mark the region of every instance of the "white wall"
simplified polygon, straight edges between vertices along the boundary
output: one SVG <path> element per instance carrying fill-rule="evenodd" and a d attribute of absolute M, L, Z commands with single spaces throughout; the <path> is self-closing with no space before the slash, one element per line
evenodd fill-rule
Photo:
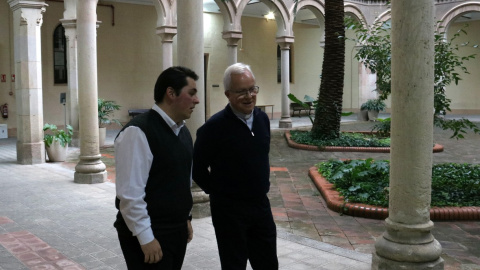
<path fill-rule="evenodd" d="M 465 113 L 480 113 L 480 48 L 474 48 L 473 45 L 480 45 L 480 21 L 468 22 L 469 26 L 465 30 L 468 35 L 462 35 L 455 40 L 455 43 L 461 44 L 468 41 L 469 45 L 461 47 L 459 51 L 459 55 L 464 56 L 476 54 L 475 58 L 465 62 L 465 65 L 470 74 L 465 74 L 460 70 L 457 71 L 462 79 L 459 81 L 458 85 L 453 84 L 446 88 L 447 97 L 451 99 L 451 107 L 452 112 Z M 463 27 L 464 23 L 454 23 L 448 30 L 448 38 L 450 39 L 455 34 L 457 30 Z"/>

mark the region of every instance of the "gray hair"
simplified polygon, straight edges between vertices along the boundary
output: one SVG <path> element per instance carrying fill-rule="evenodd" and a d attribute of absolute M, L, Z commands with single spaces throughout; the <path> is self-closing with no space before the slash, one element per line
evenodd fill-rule
<path fill-rule="evenodd" d="M 228 91 L 231 86 L 231 75 L 234 74 L 243 74 L 247 72 L 251 74 L 253 79 L 255 80 L 254 74 L 253 73 L 249 65 L 241 63 L 237 63 L 230 66 L 225 70 L 223 82 L 224 86 L 224 92 Z"/>

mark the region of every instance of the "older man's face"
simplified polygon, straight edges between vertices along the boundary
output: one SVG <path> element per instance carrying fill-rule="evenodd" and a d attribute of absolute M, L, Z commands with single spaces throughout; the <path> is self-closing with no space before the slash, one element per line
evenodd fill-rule
<path fill-rule="evenodd" d="M 243 74 L 231 74 L 231 87 L 225 93 L 231 105 L 235 110 L 245 114 L 250 114 L 253 110 L 255 106 L 256 102 L 256 94 L 252 94 L 248 91 L 255 87 L 255 81 L 251 73 L 247 71 Z"/>

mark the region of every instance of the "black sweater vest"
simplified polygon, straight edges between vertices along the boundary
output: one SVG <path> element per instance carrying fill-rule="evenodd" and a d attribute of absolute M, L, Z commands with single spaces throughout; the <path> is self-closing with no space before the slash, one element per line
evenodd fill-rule
<path fill-rule="evenodd" d="M 193 202 L 190 187 L 190 180 L 192 163 L 193 147 L 193 142 L 189 130 L 184 126 L 177 137 L 172 130 L 158 113 L 151 109 L 147 113 L 137 116 L 128 123 L 122 130 L 130 126 L 138 126 L 145 134 L 153 156 L 153 160 L 145 190 L 146 195 L 144 199 L 146 201 L 148 213 L 151 219 L 152 229 L 172 228 L 183 225 L 187 220 L 192 207 Z M 117 217 L 116 228 L 126 226 L 119 210 Z M 116 202 L 117 210 L 119 207 L 119 200 L 117 197 Z"/>

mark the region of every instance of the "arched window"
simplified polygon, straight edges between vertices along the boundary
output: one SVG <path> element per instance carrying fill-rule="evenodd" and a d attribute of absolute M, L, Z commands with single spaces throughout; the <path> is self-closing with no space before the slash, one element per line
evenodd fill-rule
<path fill-rule="evenodd" d="M 60 24 L 55 28 L 54 35 L 53 45 L 54 53 L 54 84 L 63 84 L 68 82 L 67 77 L 67 67 L 66 48 L 66 44 L 65 31 L 63 26 Z"/>

